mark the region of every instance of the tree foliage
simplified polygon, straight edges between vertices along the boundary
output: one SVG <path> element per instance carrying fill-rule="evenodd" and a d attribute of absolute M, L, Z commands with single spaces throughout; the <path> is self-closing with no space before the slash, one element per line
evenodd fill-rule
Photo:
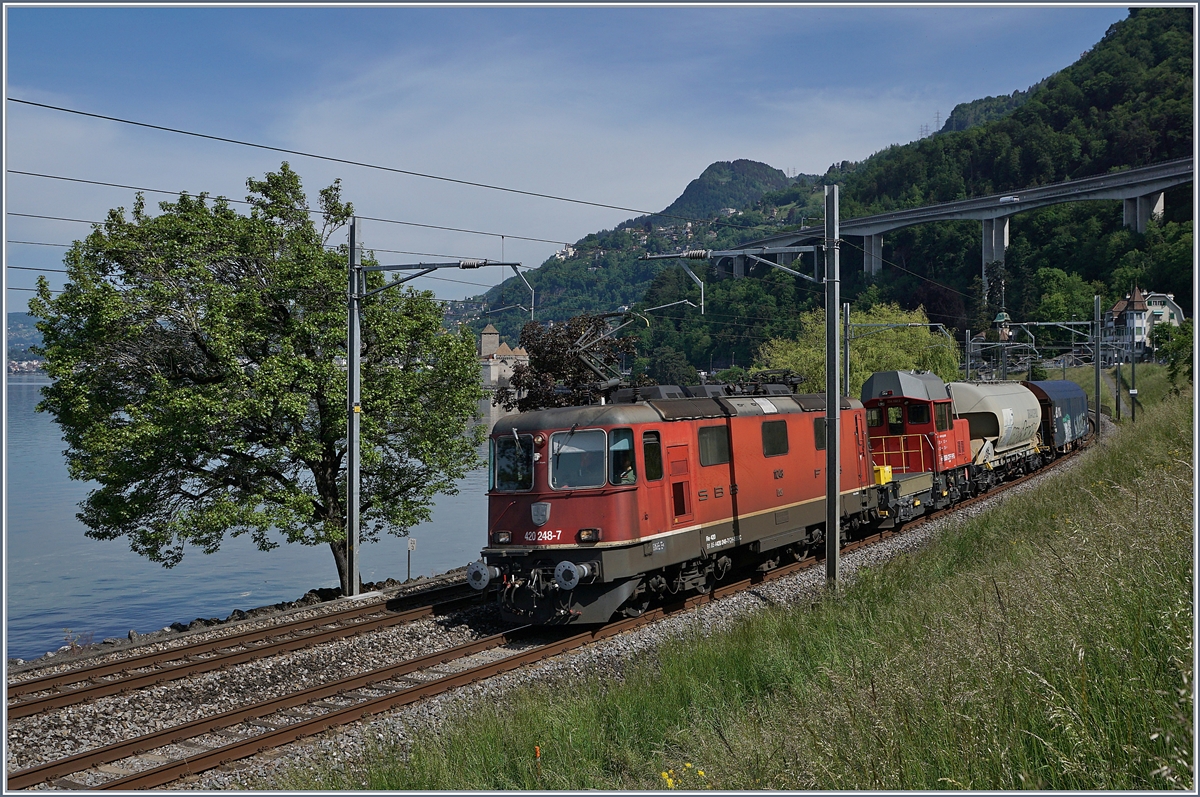
<path fill-rule="evenodd" d="M 1190 155 L 1193 141 L 1192 9 L 1181 8 L 1136 8 L 1078 61 L 1017 96 L 987 98 L 958 114 L 966 130 L 944 132 L 915 142 L 890 147 L 861 162 L 834 164 L 822 178 L 802 177 L 740 205 L 722 191 L 736 182 L 721 180 L 723 164 L 714 164 L 697 184 L 720 206 L 740 207 L 740 215 L 685 227 L 676 220 L 635 219 L 581 239 L 573 256 L 551 260 L 527 275 L 538 291 L 539 318 L 562 318 L 639 303 L 648 308 L 685 296 L 698 303 L 698 292 L 672 262 L 637 260 L 641 255 L 695 248 L 727 248 L 811 221 L 820 214 L 822 182 L 842 185 L 842 218 L 1012 190 Z M 1142 235 L 1124 227 L 1120 201 L 1069 203 L 1013 215 L 1005 278 L 1007 311 L 1020 321 L 1032 318 L 1043 303 L 1036 276 L 1041 269 L 1058 269 L 1089 284 L 1101 283 L 1106 306 L 1128 291 L 1132 279 L 1144 288 L 1174 293 L 1186 313 L 1191 313 L 1192 253 L 1191 186 L 1167 190 L 1165 219 Z M 950 326 L 975 329 L 995 316 L 999 304 L 982 300 L 978 221 L 921 224 L 885 235 L 883 273 L 871 280 L 863 275 L 860 242 L 852 237 L 842 245 L 843 295 L 850 299 L 871 290 L 873 302 L 893 302 L 908 310 L 922 306 L 929 317 Z M 705 269 L 707 314 L 679 307 L 664 315 L 672 320 L 642 337 L 640 352 L 645 357 L 661 345 L 683 352 L 694 366 L 705 369 L 747 363 L 764 340 L 794 335 L 797 316 L 814 306 L 809 284 L 758 268 L 746 279 L 725 279 L 714 269 Z M 515 277 L 488 294 L 493 305 L 521 303 L 529 293 Z"/>
<path fill-rule="evenodd" d="M 514 367 L 509 386 L 496 389 L 492 403 L 507 410 L 524 412 L 550 407 L 560 407 L 587 404 L 598 395 L 596 386 L 600 378 L 582 362 L 575 350 L 578 341 L 595 339 L 609 330 L 609 321 L 605 317 L 582 314 L 563 322 L 545 325 L 535 321 L 527 322 L 521 331 L 519 343 L 529 354 L 529 364 L 519 363 Z M 637 343 L 633 337 L 607 337 L 589 348 L 592 355 L 606 366 L 615 369 L 620 365 L 622 354 L 633 355 Z"/>
<path fill-rule="evenodd" d="M 1162 356 L 1166 357 L 1168 365 L 1168 378 L 1177 393 L 1180 388 L 1179 381 L 1182 376 L 1188 382 L 1194 382 L 1194 352 L 1195 348 L 1194 325 L 1192 319 L 1186 319 L 1178 327 L 1168 324 L 1158 324 L 1153 327 L 1152 342 Z"/>
<path fill-rule="evenodd" d="M 329 545 L 345 584 L 346 348 L 346 248 L 325 245 L 353 214 L 337 182 L 320 192 L 321 231 L 315 227 L 299 177 L 284 163 L 279 171 L 248 182 L 252 212 L 239 216 L 225 200 L 183 195 L 150 217 L 139 194 L 130 217 L 119 207 L 64 257 L 69 281 L 57 297 L 43 280 L 31 308 L 40 321 L 47 370 L 54 379 L 38 409 L 52 414 L 63 430 L 70 475 L 100 483 L 81 505 L 88 536 L 99 539 L 128 538 L 133 550 L 169 568 L 180 561 L 188 545 L 214 553 L 226 535 L 249 535 L 262 551 L 286 542 Z M 454 490 L 453 484 L 475 461 L 476 441 L 466 431 L 481 396 L 473 336 L 443 331 L 441 310 L 430 294 L 392 288 L 365 301 L 362 314 L 362 540 L 376 541 L 382 531 L 396 535 L 429 518 L 433 495 Z M 375 271 L 368 285 L 379 288 L 385 279 Z"/>
<path fill-rule="evenodd" d="M 932 371 L 948 382 L 958 378 L 959 357 L 957 345 L 941 333 L 926 327 L 855 327 L 856 324 L 929 324 L 923 310 L 905 311 L 894 305 L 879 305 L 864 311 L 851 311 L 851 339 L 850 374 L 847 395 L 858 396 L 866 380 L 873 372 L 917 369 Z M 823 392 L 825 388 L 826 337 L 824 308 L 805 313 L 801 318 L 799 335 L 792 339 L 772 339 L 762 346 L 755 364 L 757 369 L 791 369 L 802 377 L 801 392 Z M 840 324 L 842 336 L 846 328 Z"/>

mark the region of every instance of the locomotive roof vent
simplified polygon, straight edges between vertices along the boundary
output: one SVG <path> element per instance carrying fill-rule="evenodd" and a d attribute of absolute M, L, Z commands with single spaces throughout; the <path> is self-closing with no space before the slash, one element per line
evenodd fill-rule
<path fill-rule="evenodd" d="M 680 399 L 688 397 L 684 389 L 676 385 L 654 385 L 635 388 L 624 388 L 613 392 L 611 400 L 615 403 L 628 403 L 649 400 Z"/>

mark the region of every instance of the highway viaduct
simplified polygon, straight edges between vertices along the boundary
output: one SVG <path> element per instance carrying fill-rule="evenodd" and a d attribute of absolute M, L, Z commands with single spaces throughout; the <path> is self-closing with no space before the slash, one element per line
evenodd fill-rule
<path fill-rule="evenodd" d="M 864 274 L 875 275 L 882 270 L 883 233 L 922 223 L 968 219 L 981 221 L 983 279 L 986 292 L 986 264 L 1004 260 L 1009 240 L 1009 220 L 1017 213 L 1065 202 L 1092 200 L 1122 200 L 1124 204 L 1124 224 L 1144 233 L 1150 217 L 1163 213 L 1163 191 L 1193 181 L 1193 158 L 1189 157 L 1137 168 L 986 196 L 841 220 L 840 236 L 861 236 L 864 241 Z M 824 227 L 806 227 L 742 244 L 739 248 L 795 246 L 824 236 Z M 744 263 L 734 263 L 730 265 L 735 275 L 744 272 Z"/>

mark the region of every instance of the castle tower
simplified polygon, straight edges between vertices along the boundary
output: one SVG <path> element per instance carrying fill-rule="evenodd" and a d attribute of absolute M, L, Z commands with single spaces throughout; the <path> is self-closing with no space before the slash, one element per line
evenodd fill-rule
<path fill-rule="evenodd" d="M 479 353 L 481 357 L 488 357 L 495 353 L 499 347 L 499 333 L 497 329 L 489 323 L 482 331 L 479 344 Z"/>

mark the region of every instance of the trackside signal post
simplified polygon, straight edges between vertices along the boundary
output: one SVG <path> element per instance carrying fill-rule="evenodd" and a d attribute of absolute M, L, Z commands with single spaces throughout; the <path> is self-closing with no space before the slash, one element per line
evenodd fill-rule
<path fill-rule="evenodd" d="M 509 266 L 525 281 L 518 269 L 520 263 L 483 260 L 460 260 L 456 262 L 362 266 L 362 225 L 355 216 L 350 222 L 348 276 L 347 386 L 348 414 L 347 437 L 346 556 L 346 574 L 342 587 L 344 597 L 359 595 L 361 494 L 360 449 L 361 387 L 361 347 L 360 320 L 362 300 L 368 297 L 443 268 L 475 269 L 485 266 Z M 374 271 L 408 271 L 413 273 L 396 278 L 380 287 L 368 290 L 366 282 L 367 273 Z"/>

